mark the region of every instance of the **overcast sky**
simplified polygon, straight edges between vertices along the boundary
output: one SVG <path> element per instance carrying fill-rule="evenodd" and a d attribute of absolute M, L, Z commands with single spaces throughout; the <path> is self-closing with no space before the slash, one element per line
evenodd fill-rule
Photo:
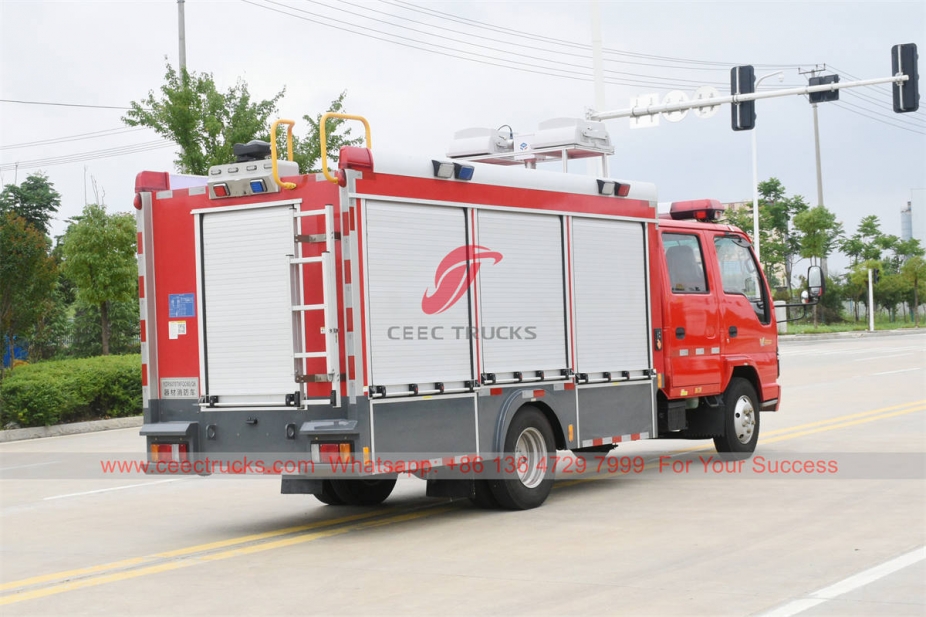
<path fill-rule="evenodd" d="M 267 98 L 286 87 L 278 116 L 296 118 L 323 111 L 342 90 L 347 90 L 347 111 L 364 115 L 371 121 L 375 149 L 441 157 L 458 129 L 511 125 L 516 132 L 530 133 L 543 119 L 582 115 L 593 103 L 590 2 L 471 2 L 292 0 L 186 1 L 187 68 L 211 73 L 222 90 L 244 78 L 255 98 Z M 63 106 L 0 102 L 0 169 L 3 185 L 40 170 L 46 172 L 64 201 L 52 229 L 58 235 L 86 201 L 95 202 L 91 176 L 111 211 L 131 211 L 134 177 L 140 170 L 172 170 L 176 150 L 148 129 L 128 130 L 121 120 L 124 110 L 80 106 L 126 107 L 161 85 L 166 61 L 178 64 L 177 4 L 174 0 L 109 2 L 0 1 L 0 99 L 75 105 Z M 926 63 L 926 2 L 600 2 L 606 77 L 606 109 L 625 109 L 633 96 L 713 85 L 727 94 L 730 66 L 753 63 L 759 76 L 783 68 L 785 81 L 765 80 L 762 89 L 807 83 L 797 70 L 824 64 L 844 80 L 889 77 L 892 44 L 916 42 Z M 915 114 L 893 114 L 889 86 L 842 90 L 840 102 L 819 105 L 825 204 L 853 231 L 864 215 L 878 214 L 887 233 L 900 234 L 900 213 L 914 188 L 926 187 L 926 104 Z M 708 197 L 728 201 L 751 200 L 751 134 L 731 131 L 728 106 L 710 119 L 688 118 L 645 130 L 630 130 L 626 118 L 607 122 L 617 152 L 610 161 L 611 176 L 656 183 L 661 202 Z M 790 194 L 801 194 L 814 206 L 816 194 L 812 109 L 803 96 L 758 101 L 759 177 L 779 177 Z M 99 159 L 102 149 L 119 154 Z"/>

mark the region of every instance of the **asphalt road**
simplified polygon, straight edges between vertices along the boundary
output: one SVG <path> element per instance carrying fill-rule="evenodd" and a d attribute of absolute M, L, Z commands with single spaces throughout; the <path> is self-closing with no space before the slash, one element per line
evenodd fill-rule
<path fill-rule="evenodd" d="M 926 333 L 782 343 L 782 410 L 761 416 L 761 439 L 755 458 L 737 470 L 702 462 L 714 451 L 705 442 L 655 441 L 623 445 L 611 457 L 643 456 L 648 463 L 642 473 L 563 476 L 542 508 L 523 512 L 483 511 L 463 502 L 425 498 L 421 480 L 403 478 L 382 508 L 366 509 L 324 506 L 310 496 L 280 495 L 277 478 L 154 478 L 142 476 L 103 478 L 80 469 L 88 458 L 144 452 L 144 440 L 132 429 L 0 445 L 0 611 L 3 615 L 114 614 L 256 615 L 261 614 L 416 614 L 845 615 L 926 615 Z"/>

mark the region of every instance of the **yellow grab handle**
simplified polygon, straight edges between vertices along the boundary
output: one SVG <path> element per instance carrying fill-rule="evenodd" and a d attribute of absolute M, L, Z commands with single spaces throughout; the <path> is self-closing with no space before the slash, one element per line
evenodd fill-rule
<path fill-rule="evenodd" d="M 319 132 L 322 170 L 327 180 L 334 183 L 338 182 L 337 178 L 329 173 L 327 162 L 327 153 L 326 122 L 328 118 L 337 118 L 353 120 L 357 120 L 363 123 L 365 130 L 366 147 L 371 149 L 371 135 L 370 126 L 367 120 L 363 116 L 334 112 L 328 112 L 322 115 L 319 124 Z"/>
<path fill-rule="evenodd" d="M 287 125 L 287 131 L 286 135 L 288 160 L 293 162 L 293 145 L 292 136 L 294 121 L 285 119 L 278 119 L 272 123 L 270 141 L 272 161 L 272 172 L 275 182 L 282 187 L 286 189 L 295 189 L 297 184 L 289 182 L 282 182 L 278 173 L 276 135 L 277 137 L 277 129 L 278 125 L 283 124 Z"/>

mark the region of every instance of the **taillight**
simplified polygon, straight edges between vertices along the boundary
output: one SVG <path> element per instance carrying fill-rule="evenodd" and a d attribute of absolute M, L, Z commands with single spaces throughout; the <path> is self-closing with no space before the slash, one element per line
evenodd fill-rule
<path fill-rule="evenodd" d="M 351 442 L 342 442 L 340 443 L 330 443 L 312 444 L 311 448 L 313 461 L 330 464 L 340 461 L 349 461 L 351 456 Z"/>
<path fill-rule="evenodd" d="M 188 460 L 188 443 L 174 443 L 172 444 L 151 444 L 150 449 L 152 462 L 162 462 L 175 461 L 179 462 Z"/>

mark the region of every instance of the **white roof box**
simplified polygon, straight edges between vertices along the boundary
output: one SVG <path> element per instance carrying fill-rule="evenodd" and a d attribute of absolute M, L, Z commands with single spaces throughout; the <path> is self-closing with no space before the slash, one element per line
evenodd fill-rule
<path fill-rule="evenodd" d="M 558 118 L 541 122 L 530 143 L 534 149 L 577 146 L 584 148 L 591 148 L 613 152 L 613 147 L 608 133 L 603 122 L 592 121 L 576 118 Z"/>
<path fill-rule="evenodd" d="M 447 151 L 447 156 L 451 158 L 477 156 L 507 153 L 512 151 L 512 145 L 507 131 L 485 128 L 470 128 L 459 131 L 454 134 L 454 139 Z"/>

